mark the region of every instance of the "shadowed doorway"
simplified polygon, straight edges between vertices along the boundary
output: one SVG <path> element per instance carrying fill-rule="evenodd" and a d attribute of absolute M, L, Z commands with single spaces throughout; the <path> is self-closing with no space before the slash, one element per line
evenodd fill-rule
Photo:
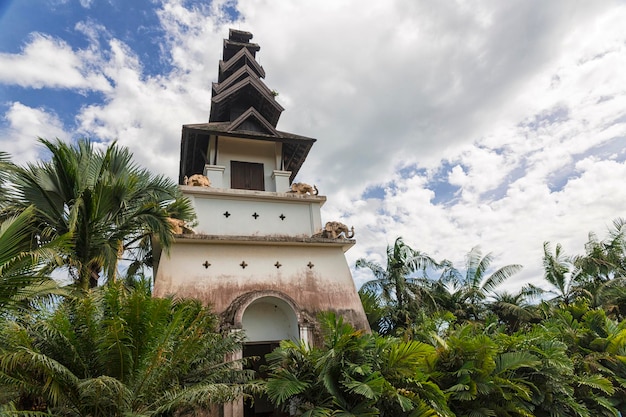
<path fill-rule="evenodd" d="M 297 317 L 291 306 L 281 298 L 266 296 L 253 301 L 246 309 L 242 318 L 242 327 L 245 332 L 247 339 L 243 349 L 243 357 L 259 357 L 251 365 L 259 377 L 265 378 L 263 370 L 265 363 L 265 356 L 278 346 L 281 340 L 299 340 L 299 330 Z M 261 397 L 255 397 L 254 404 L 246 402 L 244 409 L 244 417 L 281 417 L 289 415 L 275 410 L 267 398 Z"/>

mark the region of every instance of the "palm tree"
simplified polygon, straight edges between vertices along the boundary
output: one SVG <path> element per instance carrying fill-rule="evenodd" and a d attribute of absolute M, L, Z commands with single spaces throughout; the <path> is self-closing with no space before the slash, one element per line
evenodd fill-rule
<path fill-rule="evenodd" d="M 616 278 L 602 284 L 597 290 L 595 298 L 596 302 L 595 304 L 602 306 L 608 315 L 621 321 L 626 317 L 626 278 Z"/>
<path fill-rule="evenodd" d="M 381 294 L 382 300 L 391 306 L 393 327 L 407 327 L 411 321 L 411 315 L 415 312 L 416 308 L 435 307 L 431 296 L 428 290 L 429 281 L 427 277 L 427 270 L 438 268 L 437 264 L 430 256 L 413 249 L 403 242 L 402 237 L 398 237 L 393 246 L 387 246 L 387 266 L 383 267 L 377 263 L 361 258 L 356 261 L 356 268 L 369 268 L 374 275 L 375 279 L 367 282 L 361 287 L 362 291 L 370 291 Z M 421 271 L 421 276 L 415 277 L 410 275 Z"/>
<path fill-rule="evenodd" d="M 615 278 L 626 277 L 626 219 L 618 218 L 613 221 L 613 228 L 609 230 L 609 234 L 606 240 L 599 240 L 594 233 L 590 233 L 588 241 L 585 245 L 586 256 L 576 258 L 576 263 L 582 270 L 583 275 L 589 278 L 594 282 L 603 283 Z"/>
<path fill-rule="evenodd" d="M 555 301 L 561 302 L 567 305 L 572 302 L 577 292 L 574 284 L 576 277 L 580 271 L 575 267 L 570 257 L 566 256 L 562 251 L 562 246 L 557 244 L 553 255 L 551 252 L 550 242 L 544 242 L 543 248 L 544 252 L 543 262 L 544 272 L 544 279 L 555 288 L 551 291 L 556 294 Z"/>
<path fill-rule="evenodd" d="M 494 294 L 494 299 L 489 303 L 488 308 L 498 317 L 500 321 L 506 325 L 508 331 L 513 333 L 519 330 L 522 325 L 538 321 L 540 316 L 536 305 L 532 304 L 531 300 L 535 297 L 542 294 L 542 290 L 530 284 L 528 284 L 516 293 L 500 292 Z"/>
<path fill-rule="evenodd" d="M 390 320 L 390 314 L 389 307 L 381 299 L 381 295 L 371 290 L 360 289 L 358 293 L 362 304 L 371 330 L 380 334 L 388 334 L 393 328 L 393 324 Z"/>
<path fill-rule="evenodd" d="M 506 265 L 489 274 L 491 264 L 493 260 L 493 254 L 489 253 L 483 256 L 479 247 L 475 246 L 470 250 L 466 256 L 465 269 L 465 274 L 463 274 L 448 263 L 449 267 L 445 269 L 440 280 L 448 286 L 453 286 L 450 291 L 452 298 L 457 299 L 462 304 L 462 308 L 454 311 L 455 315 L 458 314 L 460 319 L 470 319 L 477 320 L 481 318 L 484 300 L 490 295 L 494 295 L 494 290 L 501 284 L 513 275 L 521 270 L 523 266 L 516 264 Z"/>
<path fill-rule="evenodd" d="M 572 262 L 579 272 L 574 283 L 578 291 L 584 294 L 597 305 L 603 305 L 603 292 L 606 296 L 605 287 L 617 288 L 626 277 L 626 220 L 618 218 L 613 221 L 613 228 L 609 230 L 608 238 L 600 241 L 594 233 L 590 233 L 588 241 L 585 245 L 585 255 L 573 257 Z"/>
<path fill-rule="evenodd" d="M 150 252 L 146 248 L 150 243 L 150 237 L 154 236 L 166 250 L 173 238 L 172 230 L 167 218 L 176 217 L 186 220 L 192 218 L 193 214 L 190 203 L 182 197 L 176 184 L 163 176 L 155 176 L 135 165 L 130 152 L 114 143 L 103 151 L 98 151 L 89 140 L 79 140 L 75 147 L 58 140 L 54 142 L 39 139 L 51 153 L 53 157 L 48 161 L 16 168 L 10 178 L 14 186 L 10 194 L 11 204 L 9 209 L 16 213 L 31 205 L 36 209 L 38 239 L 42 241 L 70 233 L 73 250 L 65 256 L 64 263 L 79 288 L 86 289 L 96 286 L 102 272 L 105 279 L 115 280 L 119 261 L 125 253 L 133 256 L 132 261 L 139 262 L 145 260 L 140 256 Z"/>
<path fill-rule="evenodd" d="M 0 411 L 19 410 L 25 412 L 49 410 L 50 415 L 102 417 L 183 415 L 194 410 L 237 399 L 253 388 L 250 371 L 242 370 L 240 362 L 224 362 L 224 357 L 241 348 L 242 337 L 235 334 L 223 335 L 216 331 L 217 318 L 197 301 L 152 298 L 148 282 L 142 281 L 129 290 L 120 281 L 95 289 L 76 298 L 66 299 L 54 312 L 27 320 L 2 322 L 0 329 L 0 385 L 4 396 L 13 392 L 12 398 L 5 398 L 6 407 Z"/>

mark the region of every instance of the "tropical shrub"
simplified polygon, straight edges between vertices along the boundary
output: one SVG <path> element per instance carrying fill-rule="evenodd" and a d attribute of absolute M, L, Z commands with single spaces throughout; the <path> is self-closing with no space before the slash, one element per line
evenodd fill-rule
<path fill-rule="evenodd" d="M 402 341 L 395 338 L 383 337 L 358 331 L 330 312 L 320 317 L 324 339 L 323 347 L 313 347 L 291 341 L 285 341 L 273 352 L 267 355 L 269 376 L 266 385 L 267 394 L 272 402 L 291 415 L 300 415 L 304 417 L 321 416 L 451 416 L 443 394 L 424 372 L 427 358 L 435 353 L 431 346 L 415 341 Z"/>
<path fill-rule="evenodd" d="M 10 410 L 37 411 L 59 416 L 107 417 L 112 416 L 166 416 L 233 400 L 242 396 L 255 387 L 248 382 L 252 375 L 236 362 L 225 362 L 224 357 L 241 348 L 241 336 L 220 334 L 216 330 L 216 317 L 197 301 L 151 298 L 148 282 L 142 281 L 130 289 L 118 282 L 92 290 L 80 297 L 64 299 L 53 311 L 23 317 L 19 320 L 2 322 L 0 329 L 0 384 L 3 388 L 5 405 L 0 410 L 7 415 L 17 415 Z"/>

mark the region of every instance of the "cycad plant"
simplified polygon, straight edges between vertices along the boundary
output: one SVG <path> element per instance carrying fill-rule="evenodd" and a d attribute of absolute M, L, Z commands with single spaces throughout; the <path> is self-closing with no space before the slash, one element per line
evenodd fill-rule
<path fill-rule="evenodd" d="M 280 347 L 267 356 L 269 375 L 266 386 L 267 394 L 272 402 L 290 414 L 306 417 L 321 416 L 409 416 L 420 417 L 452 415 L 446 405 L 445 396 L 423 371 L 428 357 L 434 355 L 434 348 L 416 341 L 405 341 L 368 334 L 356 330 L 332 313 L 328 313 L 321 318 L 324 340 L 323 346 L 317 348 L 290 341 L 282 342 Z"/>
<path fill-rule="evenodd" d="M 580 415 L 597 416 L 617 416 L 619 412 L 626 413 L 626 394 L 625 385 L 626 369 L 624 365 L 626 350 L 626 323 L 619 323 L 609 318 L 603 310 L 589 308 L 589 301 L 580 299 L 575 302 L 558 309 L 553 309 L 552 316 L 544 321 L 542 326 L 535 330 L 544 333 L 544 337 L 557 341 L 565 346 L 567 359 L 571 361 L 572 373 L 566 378 L 570 380 L 572 395 L 582 410 Z"/>
<path fill-rule="evenodd" d="M 225 362 L 224 358 L 241 347 L 239 338 L 235 335 L 223 336 L 216 331 L 216 317 L 197 301 L 151 298 L 148 282 L 141 282 L 130 290 L 118 282 L 91 291 L 79 298 L 68 299 L 59 304 L 53 312 L 10 322 L 4 321 L 0 330 L 0 383 L 6 396 L 3 416 L 20 410 L 24 416 L 36 411 L 56 416 L 97 417 L 166 416 L 218 404 L 239 398 L 254 385 L 246 383 L 252 376 L 237 363 Z"/>
<path fill-rule="evenodd" d="M 439 340 L 436 359 L 432 361 L 430 371 L 435 381 L 448 396 L 448 405 L 456 416 L 476 416 L 531 417 L 533 408 L 532 397 L 534 386 L 523 376 L 523 372 L 537 372 L 540 361 L 536 356 L 527 350 L 514 347 L 520 342 L 502 333 L 487 334 L 480 324 L 465 324 L 449 330 L 448 336 Z"/>

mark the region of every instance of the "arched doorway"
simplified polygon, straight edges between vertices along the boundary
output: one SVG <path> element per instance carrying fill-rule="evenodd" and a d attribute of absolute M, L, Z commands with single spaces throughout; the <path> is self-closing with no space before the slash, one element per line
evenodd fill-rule
<path fill-rule="evenodd" d="M 281 340 L 299 340 L 299 330 L 298 319 L 292 305 L 278 296 L 272 295 L 266 295 L 256 299 L 246 306 L 241 319 L 241 325 L 246 335 L 246 342 L 243 349 L 243 357 L 259 357 L 252 366 L 260 376 L 264 378 L 263 367 L 265 363 L 265 356 L 278 346 Z M 270 402 L 263 397 L 255 398 L 254 404 L 246 404 L 244 408 L 244 417 L 268 417 L 287 416 L 273 408 Z"/>
<path fill-rule="evenodd" d="M 246 332 L 247 341 L 251 343 L 256 342 L 269 342 L 285 340 L 299 340 L 299 330 L 297 317 L 291 305 L 282 299 L 275 296 L 264 296 L 253 301 L 245 308 L 242 318 L 242 329 Z"/>

